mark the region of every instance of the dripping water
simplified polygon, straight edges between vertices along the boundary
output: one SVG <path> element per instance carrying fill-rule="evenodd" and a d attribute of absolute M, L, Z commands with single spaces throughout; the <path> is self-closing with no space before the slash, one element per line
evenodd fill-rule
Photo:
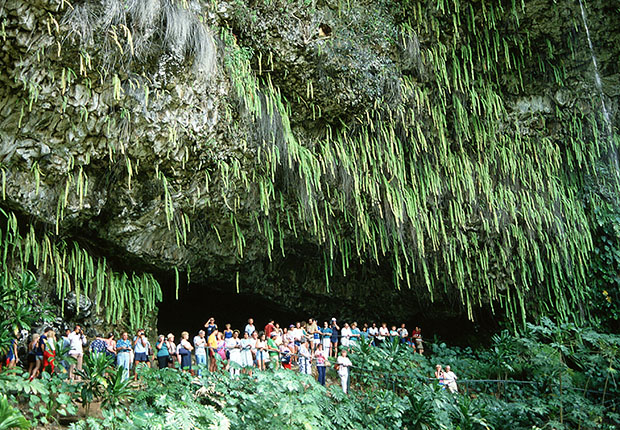
<path fill-rule="evenodd" d="M 591 39 L 585 10 L 582 0 L 579 0 L 580 9 L 583 22 L 591 55 L 594 71 L 595 84 L 599 93 L 603 118 L 606 126 L 607 135 L 610 142 L 610 156 L 617 173 L 619 170 L 618 161 L 618 157 L 613 144 L 613 129 L 611 119 L 605 103 L 603 88 L 593 44 Z"/>

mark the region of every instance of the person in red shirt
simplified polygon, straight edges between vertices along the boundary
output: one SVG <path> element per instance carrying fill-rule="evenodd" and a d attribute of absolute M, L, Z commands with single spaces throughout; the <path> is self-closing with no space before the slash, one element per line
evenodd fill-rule
<path fill-rule="evenodd" d="M 272 319 L 270 319 L 264 330 L 266 338 L 269 339 L 272 331 L 275 330 L 274 320 Z"/>

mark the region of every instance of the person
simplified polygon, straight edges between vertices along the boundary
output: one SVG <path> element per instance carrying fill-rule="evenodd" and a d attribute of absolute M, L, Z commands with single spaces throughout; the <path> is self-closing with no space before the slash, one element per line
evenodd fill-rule
<path fill-rule="evenodd" d="M 338 370 L 337 370 L 341 381 L 341 385 L 344 392 L 346 395 L 348 392 L 349 369 L 353 364 L 347 356 L 347 350 L 342 348 L 341 354 L 337 360 Z"/>
<path fill-rule="evenodd" d="M 110 332 L 105 340 L 106 345 L 106 349 L 105 353 L 111 358 L 115 361 L 116 361 L 116 342 L 114 338 L 114 333 Z"/>
<path fill-rule="evenodd" d="M 270 337 L 267 341 L 267 350 L 269 354 L 269 359 L 270 363 L 273 363 L 274 369 L 278 369 L 279 365 L 279 349 L 275 341 L 276 337 L 279 335 L 273 330 Z"/>
<path fill-rule="evenodd" d="M 421 333 L 421 329 L 418 327 L 416 327 L 412 334 L 412 338 L 414 339 L 419 355 L 423 355 L 424 352 L 423 341 Z"/>
<path fill-rule="evenodd" d="M 10 343 L 6 358 L 6 368 L 14 368 L 19 361 L 18 352 L 18 331 L 17 328 L 14 332 L 14 335 Z"/>
<path fill-rule="evenodd" d="M 440 364 L 436 364 L 436 369 L 434 373 L 435 377 L 438 381 L 438 383 L 441 387 L 445 389 L 444 384 L 444 373 L 441 365 Z"/>
<path fill-rule="evenodd" d="M 206 332 L 206 337 L 208 338 L 212 333 L 218 329 L 217 325 L 215 324 L 215 320 L 212 316 L 205 324 Z"/>
<path fill-rule="evenodd" d="M 406 330 L 406 325 L 403 323 L 402 323 L 400 329 L 399 327 L 398 331 L 400 338 L 401 343 L 407 343 L 407 339 L 409 335 L 407 328 Z"/>
<path fill-rule="evenodd" d="M 169 368 L 175 368 L 175 364 L 178 360 L 177 355 L 177 346 L 174 341 L 175 337 L 172 333 L 168 333 L 165 344 L 168 350 L 169 354 L 167 364 Z"/>
<path fill-rule="evenodd" d="M 352 334 L 352 331 L 348 323 L 345 323 L 341 331 L 341 343 L 342 347 L 347 348 L 350 346 L 350 342 Z"/>
<path fill-rule="evenodd" d="M 158 368 L 161 370 L 168 367 L 168 361 L 170 357 L 170 353 L 168 347 L 165 336 L 162 334 L 160 334 L 156 346 L 157 353 L 156 354 L 158 364 Z"/>
<path fill-rule="evenodd" d="M 286 343 L 282 343 L 279 348 L 280 356 L 280 360 L 283 368 L 285 369 L 289 369 L 289 371 L 292 367 L 291 362 L 291 355 L 292 355 L 290 346 Z"/>
<path fill-rule="evenodd" d="M 90 344 L 89 348 L 91 353 L 96 354 L 105 354 L 106 348 L 107 350 L 107 345 L 105 340 L 106 339 L 100 336 L 96 336 L 95 338 Z"/>
<path fill-rule="evenodd" d="M 257 365 L 257 347 L 259 340 L 259 333 L 255 330 L 252 335 L 250 340 L 252 361 L 252 367 L 258 366 Z M 251 375 L 252 371 L 250 371 Z"/>
<path fill-rule="evenodd" d="M 196 364 L 198 368 L 197 374 L 200 376 L 202 375 L 202 367 L 207 366 L 207 360 L 206 349 L 207 341 L 205 337 L 206 334 L 204 330 L 200 330 L 197 336 L 194 337 L 193 341 L 195 354 Z"/>
<path fill-rule="evenodd" d="M 256 362 L 259 370 L 266 370 L 266 365 L 269 361 L 269 355 L 267 352 L 267 339 L 263 331 L 260 335 L 258 340 L 256 344 Z"/>
<path fill-rule="evenodd" d="M 73 332 L 68 335 L 69 347 L 69 356 L 76 360 L 75 364 L 70 364 L 69 369 L 69 378 L 71 381 L 75 380 L 75 375 L 74 373 L 75 369 L 82 370 L 83 354 L 83 348 L 87 342 L 86 338 L 80 325 L 76 325 Z"/>
<path fill-rule="evenodd" d="M 454 372 L 451 371 L 451 367 L 448 365 L 446 365 L 445 371 L 443 375 L 444 381 L 445 386 L 447 386 L 448 390 L 452 393 L 458 392 L 457 382 L 456 384 L 457 377 Z"/>
<path fill-rule="evenodd" d="M 379 330 L 376 325 L 377 324 L 373 322 L 371 327 L 369 328 L 368 329 L 368 334 L 370 338 L 372 345 L 377 346 L 378 346 L 379 342 L 377 341 L 377 337 L 379 334 Z"/>
<path fill-rule="evenodd" d="M 254 321 L 253 318 L 249 318 L 248 321 L 248 322 L 245 327 L 244 333 L 246 333 L 248 334 L 248 338 L 251 338 L 253 333 L 257 330 L 256 329 L 254 325 Z"/>
<path fill-rule="evenodd" d="M 240 341 L 241 357 L 240 364 L 244 372 L 251 376 L 252 372 L 253 362 L 252 349 L 255 342 L 250 336 L 247 331 L 244 331 L 243 337 Z M 252 332 L 252 336 L 253 334 L 256 332 Z"/>
<path fill-rule="evenodd" d="M 368 324 L 364 323 L 360 335 L 360 339 L 363 339 L 365 343 L 370 341 L 369 340 L 370 336 L 368 332 Z"/>
<path fill-rule="evenodd" d="M 71 331 L 68 327 L 65 331 L 65 335 L 63 337 L 62 335 L 63 348 L 66 349 L 70 348 L 70 343 L 69 336 L 71 333 Z"/>
<path fill-rule="evenodd" d="M 292 331 L 292 338 L 296 347 L 298 347 L 301 345 L 301 341 L 304 335 L 304 334 L 303 330 L 301 326 L 301 322 L 296 322 L 296 323 Z"/>
<path fill-rule="evenodd" d="M 283 328 L 282 341 L 282 342 L 287 344 L 293 341 L 293 337 L 292 332 L 294 328 L 294 324 L 290 324 L 289 328 L 285 327 Z"/>
<path fill-rule="evenodd" d="M 361 332 L 358 327 L 357 322 L 353 322 L 351 325 L 351 334 L 350 345 L 352 346 L 358 344 L 359 341 L 361 336 Z"/>
<path fill-rule="evenodd" d="M 229 353 L 229 369 L 231 376 L 238 376 L 242 367 L 242 362 L 241 343 L 239 339 L 239 330 L 234 330 L 231 337 L 225 340 L 226 342 L 226 348 Z"/>
<path fill-rule="evenodd" d="M 189 334 L 186 330 L 181 333 L 181 340 L 177 349 L 177 352 L 179 364 L 182 371 L 191 371 L 191 352 L 194 348 L 189 341 Z"/>
<path fill-rule="evenodd" d="M 216 352 L 215 361 L 215 370 L 217 370 L 217 361 L 221 360 L 223 364 L 222 368 L 225 368 L 227 363 L 226 345 L 223 333 L 218 331 L 217 334 Z"/>
<path fill-rule="evenodd" d="M 332 331 L 330 327 L 328 326 L 328 322 L 324 320 L 324 326 L 321 331 L 322 332 L 322 336 L 323 350 L 329 355 L 327 356 L 331 356 L 331 337 Z"/>
<path fill-rule="evenodd" d="M 281 329 L 279 323 L 275 323 L 275 328 L 273 331 L 276 335 L 274 339 L 274 341 L 278 347 L 282 344 L 286 330 Z"/>
<path fill-rule="evenodd" d="M 312 372 L 311 367 L 311 353 L 309 348 L 307 339 L 302 339 L 299 348 L 298 356 L 299 355 L 298 361 L 299 365 L 299 373 L 307 375 L 311 375 Z"/>
<path fill-rule="evenodd" d="M 232 324 L 229 323 L 225 324 L 224 337 L 225 340 L 232 338 L 233 334 L 233 330 L 231 329 L 231 325 Z"/>
<path fill-rule="evenodd" d="M 139 328 L 133 341 L 134 355 L 134 380 L 137 380 L 138 372 L 138 366 L 142 366 L 145 364 L 150 368 L 150 361 L 148 355 L 150 344 L 145 334 L 144 330 L 140 329 Z"/>
<path fill-rule="evenodd" d="M 276 328 L 274 330 L 278 335 L 277 339 L 278 338 L 279 338 L 281 342 L 282 339 L 282 335 L 284 334 L 284 331 L 280 327 L 280 323 L 276 323 Z"/>
<path fill-rule="evenodd" d="M 393 325 L 390 330 L 389 333 L 389 339 L 390 343 L 394 343 L 399 342 L 399 337 L 400 339 L 399 333 L 395 325 Z"/>
<path fill-rule="evenodd" d="M 312 318 L 309 319 L 309 324 L 307 328 L 307 331 L 309 335 L 310 335 L 312 340 L 311 347 L 313 353 L 316 349 L 317 345 L 321 343 L 320 337 L 320 333 L 316 320 Z"/>
<path fill-rule="evenodd" d="M 380 328 L 379 329 L 378 335 L 376 336 L 376 340 L 378 345 L 381 345 L 390 334 L 389 330 L 387 327 L 387 323 L 384 322 Z"/>
<path fill-rule="evenodd" d="M 334 357 L 337 357 L 338 353 L 339 336 L 340 332 L 340 328 L 337 324 L 337 322 L 336 318 L 332 318 L 331 321 L 331 351 Z"/>
<path fill-rule="evenodd" d="M 322 344 L 318 344 L 315 352 L 315 356 L 318 375 L 318 380 L 319 384 L 325 386 L 326 367 L 329 363 L 328 358 L 328 353 L 324 349 Z"/>
<path fill-rule="evenodd" d="M 264 329 L 264 332 L 266 339 L 270 339 L 271 338 L 271 334 L 275 329 L 274 320 L 272 319 L 268 320 L 270 321 L 266 325 Z"/>
<path fill-rule="evenodd" d="M 41 367 L 43 362 L 43 350 L 41 346 L 41 335 L 35 333 L 32 337 L 30 344 L 28 346 L 28 364 L 29 380 L 31 381 L 38 376 Z"/>
<path fill-rule="evenodd" d="M 207 339 L 207 343 L 209 350 L 209 371 L 214 373 L 217 369 L 217 358 L 216 356 L 218 344 L 218 335 L 219 333 L 216 327 L 212 332 Z"/>
<path fill-rule="evenodd" d="M 120 339 L 116 342 L 117 360 L 117 366 L 123 369 L 123 379 L 125 380 L 129 378 L 129 372 L 131 364 L 131 351 L 132 349 L 130 340 L 127 332 L 123 332 Z"/>
<path fill-rule="evenodd" d="M 56 337 L 55 332 L 52 328 L 48 328 L 45 333 L 44 347 L 43 352 L 43 366 L 41 372 L 46 371 L 49 367 L 49 373 L 53 374 L 55 370 L 56 344 Z"/>

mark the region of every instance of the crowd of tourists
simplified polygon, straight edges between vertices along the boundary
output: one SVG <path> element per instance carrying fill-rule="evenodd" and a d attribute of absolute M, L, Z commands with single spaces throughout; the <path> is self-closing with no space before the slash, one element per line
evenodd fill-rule
<path fill-rule="evenodd" d="M 138 369 L 142 366 L 151 367 L 154 362 L 159 369 L 174 368 L 193 372 L 200 376 L 205 371 L 228 371 L 233 377 L 243 372 L 251 375 L 253 371 L 280 368 L 297 370 L 303 374 L 311 375 L 316 367 L 318 383 L 325 385 L 327 368 L 333 365 L 338 374 L 343 390 L 348 392 L 349 374 L 352 363 L 348 356 L 350 349 L 363 339 L 376 347 L 387 342 L 399 342 L 411 347 L 414 353 L 424 354 L 424 345 L 420 328 L 416 327 L 410 334 L 405 325 L 388 327 L 385 322 L 378 328 L 376 323 L 365 324 L 360 328 L 356 322 L 340 324 L 333 318 L 320 324 L 314 318 L 282 327 L 272 319 L 261 329 L 256 327 L 251 317 L 242 331 L 232 329 L 228 323 L 221 330 L 214 318 L 210 318 L 192 339 L 187 331 L 182 332 L 178 342 L 172 333 L 165 336 L 161 333 L 152 345 L 142 328 L 132 336 L 126 331 L 117 339 L 113 333 L 92 339 L 89 344 L 81 326 L 76 325 L 73 330 L 67 330 L 61 340 L 72 360 L 68 363 L 60 363 L 67 370 L 70 381 L 79 377 L 85 350 L 95 353 L 108 355 L 124 372 L 124 378 L 129 378 L 132 370 L 134 379 L 138 377 Z M 33 334 L 28 345 L 27 365 L 30 379 L 35 379 L 45 370 L 55 372 L 56 336 L 54 329 L 48 328 L 41 334 Z M 456 377 L 447 365 L 445 371 L 439 366 L 435 374 L 440 383 L 451 391 L 455 391 Z M 6 360 L 7 367 L 15 366 L 18 360 L 16 338 L 11 344 Z"/>

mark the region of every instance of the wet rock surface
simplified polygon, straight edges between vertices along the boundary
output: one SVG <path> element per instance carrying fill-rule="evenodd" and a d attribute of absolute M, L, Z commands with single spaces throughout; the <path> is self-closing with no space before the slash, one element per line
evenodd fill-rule
<path fill-rule="evenodd" d="M 234 167 L 250 174 L 255 168 L 259 144 L 252 139 L 260 133 L 244 113 L 226 67 L 225 46 L 219 35 L 222 27 L 230 27 L 240 46 L 251 48 L 253 72 L 276 85 L 292 105 L 291 126 L 298 139 L 309 148 L 324 127 L 356 122 L 379 99 L 387 105 L 399 100 L 403 74 L 422 82 L 430 78 L 418 51 L 428 40 L 403 40 L 395 26 L 398 19 L 389 2 L 352 2 L 348 9 L 336 1 L 288 2 L 218 2 L 215 10 L 203 2 L 192 2 L 190 10 L 179 12 L 205 23 L 205 34 L 182 49 L 166 43 L 166 35 L 177 30 L 177 42 L 200 27 L 182 30 L 133 23 L 132 43 L 119 21 L 113 28 L 114 37 L 84 36 L 89 26 L 55 0 L 22 1 L 9 0 L 0 6 L 3 45 L 0 49 L 0 164 L 3 174 L 3 206 L 19 212 L 21 219 L 47 229 L 57 228 L 61 236 L 75 238 L 97 254 L 108 257 L 119 269 L 156 272 L 166 288 L 173 288 L 172 270 L 177 268 L 195 284 L 217 284 L 219 288 L 257 293 L 298 312 L 320 310 L 322 314 L 339 314 L 405 317 L 430 311 L 426 287 L 396 291 L 390 270 L 363 259 L 351 267 L 346 276 L 337 272 L 327 289 L 322 250 L 308 230 L 283 229 L 286 254 L 266 255 L 266 241 L 250 215 L 261 206 L 256 189 L 227 194 L 227 179 L 217 174 L 222 162 L 240 161 Z M 543 126 L 541 117 L 555 111 L 556 107 L 582 104 L 584 113 L 592 109 L 593 86 L 590 55 L 584 43 L 575 48 L 574 61 L 569 52 L 554 52 L 562 60 L 566 87 L 538 79 L 536 73 L 524 77 L 523 88 L 514 93 L 517 84 L 506 77 L 504 94 L 512 107 L 509 115 L 522 123 L 524 135 Z M 606 13 L 606 6 L 593 3 L 591 13 L 606 97 L 616 125 L 618 116 L 620 39 L 617 13 Z M 523 26 L 529 28 L 533 49 L 543 49 L 546 38 L 558 44 L 575 17 L 574 4 L 550 8 L 550 2 L 540 0 L 527 5 Z M 213 43 L 214 65 L 199 73 L 192 70 L 192 58 L 209 48 Z M 243 259 L 236 250 L 234 223 L 230 223 L 231 202 L 237 200 L 236 223 L 245 231 Z M 459 298 L 442 297 L 433 308 L 437 312 L 460 313 Z M 104 20 L 115 2 L 77 1 L 75 7 L 92 6 Z M 80 317 L 90 317 L 93 311 L 90 299 L 80 296 Z M 78 311 L 75 294 L 64 304 L 69 315 Z M 141 37 L 153 46 L 140 52 Z M 303 100 L 312 91 L 312 104 Z M 105 41 L 119 46 L 98 46 Z M 103 53 L 117 49 L 108 59 Z M 172 220 L 167 211 L 174 205 Z"/>

